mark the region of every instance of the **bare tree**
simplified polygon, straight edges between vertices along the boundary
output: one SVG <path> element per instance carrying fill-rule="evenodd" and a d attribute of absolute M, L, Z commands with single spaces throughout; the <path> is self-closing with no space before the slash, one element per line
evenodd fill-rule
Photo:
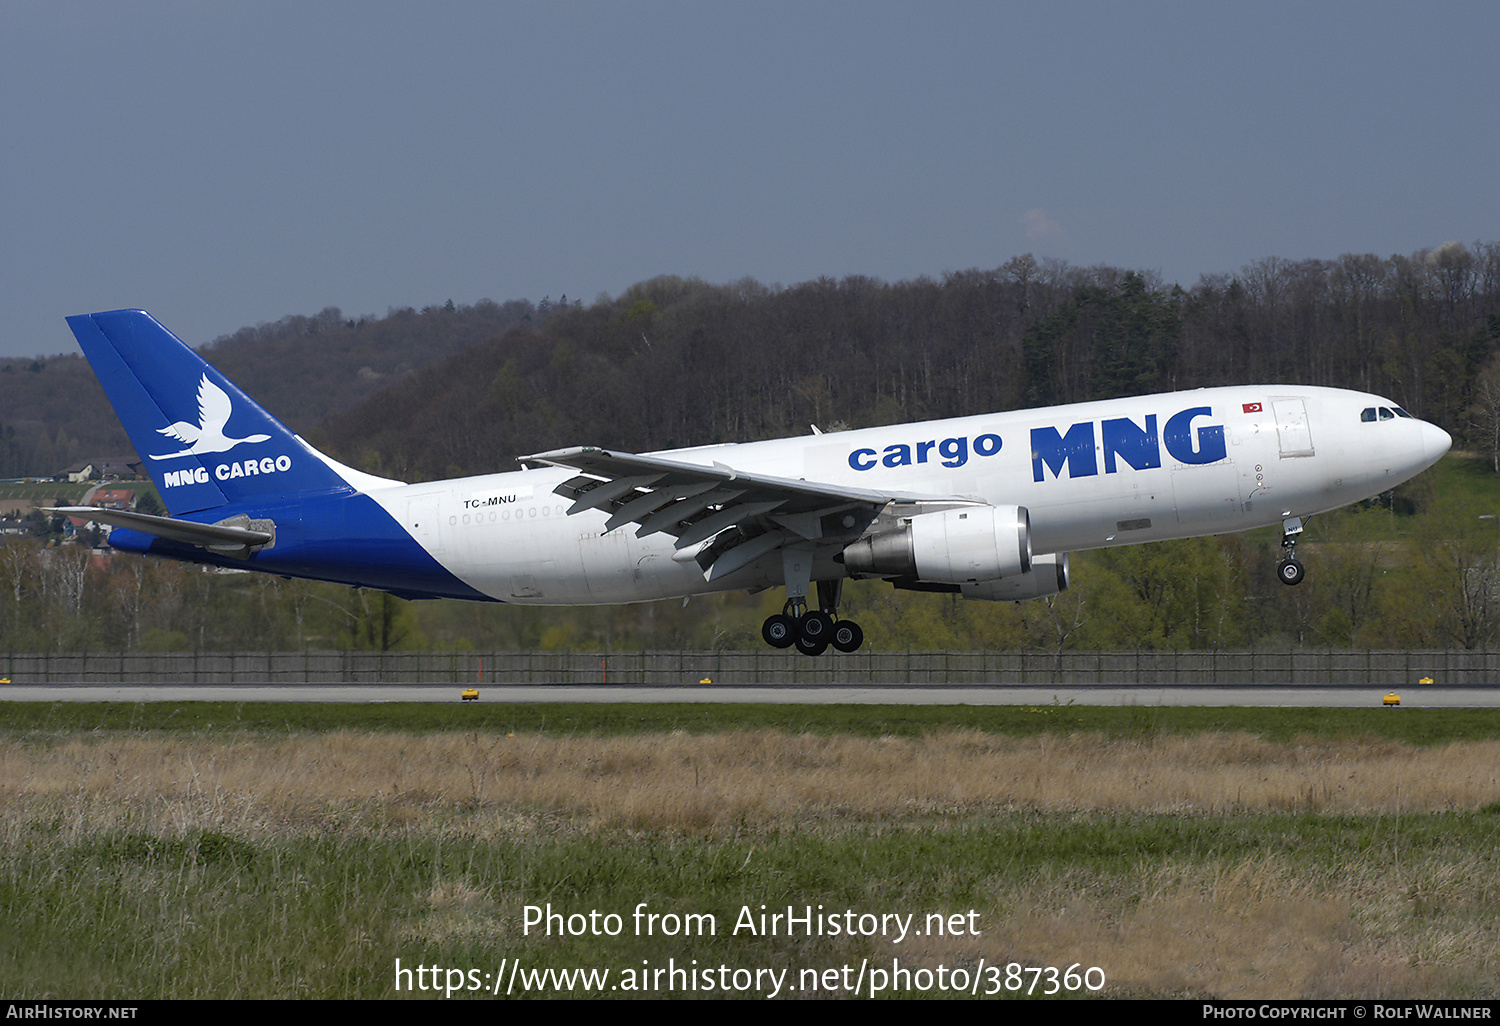
<path fill-rule="evenodd" d="M 1500 357 L 1491 357 L 1481 370 L 1474 387 L 1474 399 L 1470 411 L 1491 452 L 1492 466 L 1495 473 L 1500 474 Z"/>

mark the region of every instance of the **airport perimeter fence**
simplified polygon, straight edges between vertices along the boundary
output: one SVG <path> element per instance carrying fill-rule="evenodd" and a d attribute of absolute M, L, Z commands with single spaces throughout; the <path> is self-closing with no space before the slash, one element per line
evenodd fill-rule
<path fill-rule="evenodd" d="M 1342 650 L 1294 648 L 1275 650 L 1165 651 L 1099 651 L 863 652 L 806 658 L 792 650 L 573 652 L 369 652 L 365 651 L 0 654 L 0 676 L 16 684 L 368 684 L 377 683 L 489 685 L 514 684 L 715 685 L 824 685 L 895 684 L 972 685 L 1373 685 L 1396 688 L 1429 676 L 1442 686 L 1482 686 L 1500 683 L 1500 650 Z"/>

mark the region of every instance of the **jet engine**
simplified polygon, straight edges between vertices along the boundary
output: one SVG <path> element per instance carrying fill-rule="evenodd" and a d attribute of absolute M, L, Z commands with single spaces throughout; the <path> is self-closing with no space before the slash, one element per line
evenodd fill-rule
<path fill-rule="evenodd" d="M 955 584 L 990 581 L 1028 572 L 1032 563 L 1029 513 L 1025 507 L 976 505 L 900 518 L 895 529 L 879 531 L 857 539 L 843 550 L 843 562 L 851 576 L 912 577 L 922 581 Z"/>
<path fill-rule="evenodd" d="M 961 584 L 960 590 L 964 598 L 997 601 L 1019 601 L 1056 595 L 1069 587 L 1069 558 L 1067 553 L 1039 555 L 1033 558 L 1030 571 L 1021 574 L 985 582 Z"/>

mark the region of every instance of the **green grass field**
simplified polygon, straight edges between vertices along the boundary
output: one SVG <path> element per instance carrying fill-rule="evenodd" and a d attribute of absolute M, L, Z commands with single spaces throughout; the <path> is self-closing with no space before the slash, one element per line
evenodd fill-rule
<path fill-rule="evenodd" d="M 1014 996 L 1072 984 L 1079 997 L 1500 997 L 1500 744 L 1494 712 L 1087 708 L 1080 707 L 346 706 L 0 704 L 0 991 L 12 998 L 334 997 L 533 996 L 869 996 Z M 790 907 L 820 929 L 765 921 Z"/>
<path fill-rule="evenodd" d="M 60 498 L 71 503 L 77 503 L 87 490 L 92 487 L 92 483 L 50 482 L 0 482 L 0 499 L 32 499 L 44 504 L 50 504 Z"/>
<path fill-rule="evenodd" d="M 472 730 L 611 735 L 680 730 L 698 733 L 763 728 L 823 734 L 915 737 L 934 730 L 971 729 L 1009 736 L 1085 731 L 1115 736 L 1214 731 L 1246 732 L 1275 742 L 1302 736 L 1379 738 L 1417 745 L 1500 738 L 1500 709 L 1344 709 L 1157 707 L 1100 707 L 1051 703 L 1022 706 L 917 706 L 895 705 L 801 706 L 781 704 L 678 703 L 593 705 L 578 703 L 549 703 L 524 705 L 409 703 L 348 704 L 203 702 L 181 703 L 0 703 L 0 737 L 103 731 L 246 732 L 269 735 L 337 730 L 419 733 Z"/>

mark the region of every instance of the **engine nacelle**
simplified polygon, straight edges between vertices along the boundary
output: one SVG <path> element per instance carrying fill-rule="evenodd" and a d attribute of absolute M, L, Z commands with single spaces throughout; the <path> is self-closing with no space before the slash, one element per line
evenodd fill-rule
<path fill-rule="evenodd" d="M 1024 506 L 969 506 L 902 518 L 897 529 L 878 532 L 856 540 L 843 550 L 845 567 L 851 574 L 896 577 L 913 577 L 922 581 L 955 584 L 985 582 L 1026 573 L 1032 565 L 1029 513 Z"/>
<path fill-rule="evenodd" d="M 960 585 L 963 598 L 995 601 L 1019 601 L 1055 595 L 1067 589 L 1070 583 L 1068 553 L 1042 555 L 1034 557 L 1030 571 L 1018 575 L 985 582 Z"/>

